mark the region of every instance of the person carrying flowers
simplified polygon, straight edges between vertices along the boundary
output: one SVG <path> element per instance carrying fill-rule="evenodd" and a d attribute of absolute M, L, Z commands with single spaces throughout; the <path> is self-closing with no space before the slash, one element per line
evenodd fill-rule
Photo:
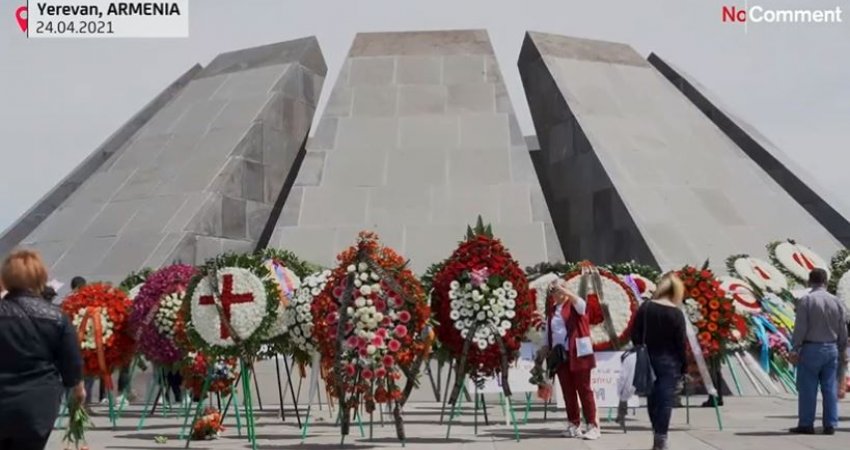
<path fill-rule="evenodd" d="M 564 280 L 559 278 L 550 284 L 546 310 L 546 341 L 548 350 L 547 363 L 550 375 L 557 374 L 566 406 L 568 421 L 567 429 L 562 433 L 563 437 L 596 440 L 601 434 L 596 413 L 595 395 L 591 387 L 591 372 L 596 366 L 595 357 L 593 353 L 589 319 L 585 314 L 587 303 L 568 289 Z M 582 432 L 580 417 L 582 410 L 588 428 Z"/>

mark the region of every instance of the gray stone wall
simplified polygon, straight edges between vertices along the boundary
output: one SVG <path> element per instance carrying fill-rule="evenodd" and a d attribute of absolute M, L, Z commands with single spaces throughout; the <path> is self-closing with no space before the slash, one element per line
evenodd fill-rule
<path fill-rule="evenodd" d="M 527 34 L 519 65 L 542 151 L 539 163 L 541 179 L 550 200 L 557 231 L 569 259 L 589 258 L 599 262 L 632 258 L 669 269 L 710 259 L 714 268 L 723 269 L 725 257 L 742 252 L 764 257 L 766 242 L 793 237 L 828 257 L 839 247 L 838 241 L 674 87 L 627 45 L 535 33 Z"/>
<path fill-rule="evenodd" d="M 731 114 L 714 95 L 692 78 L 653 53 L 647 59 L 660 73 L 701 111 L 748 156 L 757 164 L 846 247 L 850 247 L 850 221 L 841 213 L 850 214 L 850 209 L 840 204 L 839 199 L 828 195 L 828 191 L 819 186 L 816 178 L 797 165 L 768 139 L 747 123 Z"/>
<path fill-rule="evenodd" d="M 120 281 L 128 272 L 144 267 L 158 267 L 176 261 L 199 263 L 226 250 L 253 251 L 272 216 L 273 206 L 281 195 L 284 182 L 302 152 L 326 70 L 316 38 L 309 38 L 223 54 L 193 78 L 174 100 L 165 105 L 126 143 L 126 147 L 109 159 L 22 243 L 40 251 L 50 266 L 52 276 L 65 281 L 78 274 L 93 280 Z"/>
<path fill-rule="evenodd" d="M 433 32 L 357 34 L 314 136 L 308 144 L 307 154 L 270 245 L 289 249 L 314 262 L 332 266 L 337 253 L 353 243 L 360 229 L 376 230 L 385 242 L 404 254 L 418 273 L 449 255 L 479 214 L 494 225 L 494 230 L 522 264 L 563 259 L 546 205 L 487 35 L 485 31 L 443 31 Z"/>

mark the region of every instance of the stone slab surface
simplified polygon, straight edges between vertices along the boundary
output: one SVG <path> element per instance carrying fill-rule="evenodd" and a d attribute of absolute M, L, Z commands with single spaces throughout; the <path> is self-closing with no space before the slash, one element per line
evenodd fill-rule
<path fill-rule="evenodd" d="M 385 241 L 410 260 L 414 271 L 421 273 L 432 264 L 447 257 L 480 213 L 523 265 L 564 259 L 554 234 L 546 231 L 553 224 L 547 210 L 532 207 L 543 194 L 533 171 L 530 155 L 519 129 L 486 31 L 479 30 L 399 33 L 358 33 L 313 139 L 308 144 L 305 162 L 294 185 L 300 194 L 287 200 L 284 214 L 273 235 L 269 246 L 286 248 L 317 263 L 333 266 L 336 254 L 353 243 L 359 230 L 376 229 Z"/>
<path fill-rule="evenodd" d="M 530 32 L 526 37 L 518 63 L 541 148 L 534 159 L 565 254 L 572 260 L 591 259 L 600 263 L 634 259 L 669 269 L 710 260 L 715 269 L 724 270 L 724 260 L 730 255 L 744 253 L 765 257 L 765 244 L 790 237 L 806 244 L 822 255 L 831 255 L 840 245 L 832 235 L 670 83 L 635 52 L 625 45 Z"/>
<path fill-rule="evenodd" d="M 87 279 L 118 282 L 130 272 L 145 267 L 157 268 L 176 261 L 197 264 L 224 251 L 252 251 L 263 238 L 263 233 L 272 217 L 273 205 L 285 193 L 284 183 L 303 149 L 326 70 L 316 38 L 307 38 L 222 54 L 193 78 L 115 153 L 39 226 L 23 240 L 23 245 L 43 251 L 52 276 L 64 282 L 79 274 Z"/>
<path fill-rule="evenodd" d="M 475 435 L 475 412 L 465 404 L 452 427 L 450 439 L 446 439 L 446 426 L 439 424 L 440 404 L 431 399 L 412 402 L 405 409 L 405 429 L 408 437 L 404 449 L 495 449 L 562 448 L 596 450 L 649 449 L 652 443 L 651 427 L 644 407 L 634 410 L 627 418 L 628 433 L 623 433 L 619 426 L 605 421 L 606 410 L 599 411 L 603 433 L 598 441 L 567 440 L 559 436 L 564 427 L 563 412 L 549 411 L 544 421 L 543 405 L 535 403 L 525 424 L 519 426 L 521 440 L 517 443 L 498 405 L 498 398 L 487 396 L 489 426 L 484 424 L 483 414 L 478 414 L 479 428 Z M 713 409 L 691 408 L 689 424 L 684 408 L 674 409 L 670 433 L 671 448 L 694 450 L 751 450 L 755 449 L 836 450 L 845 448 L 850 437 L 850 429 L 844 421 L 833 436 L 790 436 L 785 430 L 795 425 L 796 403 L 794 399 L 763 397 L 737 397 L 727 399 L 722 411 L 724 429 L 719 431 Z M 377 449 L 402 447 L 395 437 L 395 432 L 387 414 L 382 427 L 378 411 L 374 413 L 371 441 L 368 420 L 364 425 L 364 437 L 360 436 L 357 426 L 353 425 L 344 447 L 340 446 L 339 430 L 324 403 L 321 411 L 315 410 L 307 439 L 302 443 L 290 396 L 286 398 L 285 422 L 279 420 L 276 391 L 262 393 L 265 411 L 257 412 L 257 437 L 259 449 L 305 448 L 328 449 L 344 448 Z M 86 433 L 91 448 L 138 449 L 184 448 L 184 441 L 177 438 L 182 419 L 174 416 L 164 418 L 158 413 L 147 420 L 144 430 L 136 430 L 142 407 L 135 403 L 119 421 L 117 430 L 109 430 L 106 407 L 97 407 L 94 421 L 97 428 Z M 220 440 L 192 442 L 189 449 L 234 449 L 251 448 L 246 438 L 238 436 L 234 415 L 230 413 L 225 422 L 226 430 Z M 53 431 L 47 448 L 60 448 L 61 431 Z M 156 436 L 168 437 L 167 444 L 153 443 Z M 701 402 L 704 398 L 691 398 L 692 403 Z M 522 408 L 517 406 L 517 415 L 522 418 Z M 846 401 L 840 406 L 846 410 L 850 405 Z"/>
<path fill-rule="evenodd" d="M 750 124 L 731 113 L 719 98 L 689 75 L 653 53 L 648 58 L 648 62 L 661 73 L 734 142 L 774 180 L 779 184 L 846 247 L 850 246 L 850 208 L 838 197 L 822 187 L 817 178 L 797 164 L 786 154 Z"/>

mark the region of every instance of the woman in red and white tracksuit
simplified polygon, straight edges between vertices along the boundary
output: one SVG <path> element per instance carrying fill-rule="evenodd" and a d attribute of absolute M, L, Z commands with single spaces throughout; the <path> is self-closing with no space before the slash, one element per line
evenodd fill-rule
<path fill-rule="evenodd" d="M 568 419 L 568 428 L 562 435 L 566 437 L 593 440 L 598 439 L 601 434 L 597 420 L 595 395 L 591 387 L 591 372 L 596 366 L 595 357 L 590 348 L 590 326 L 588 318 L 585 314 L 586 301 L 570 291 L 562 278 L 551 283 L 546 316 L 547 343 L 551 349 L 563 344 L 567 359 L 557 367 L 557 374 L 565 401 Z M 587 429 L 582 432 L 579 411 L 583 411 Z M 580 351 L 584 356 L 579 356 Z"/>

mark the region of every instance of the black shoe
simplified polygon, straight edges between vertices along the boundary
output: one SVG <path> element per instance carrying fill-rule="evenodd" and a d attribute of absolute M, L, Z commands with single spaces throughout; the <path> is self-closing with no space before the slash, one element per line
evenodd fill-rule
<path fill-rule="evenodd" d="M 815 434 L 814 427 L 802 427 L 798 426 L 793 428 L 789 430 L 790 433 L 795 434 L 807 435 L 811 435 Z"/>
<path fill-rule="evenodd" d="M 715 406 L 714 401 L 715 398 L 711 397 L 709 397 L 709 399 L 704 402 L 700 405 L 704 408 L 710 408 Z M 716 406 L 720 407 L 724 405 L 723 400 L 722 398 L 716 398 L 717 401 Z"/>
<path fill-rule="evenodd" d="M 834 435 L 835 433 L 835 428 L 833 427 L 824 427 L 823 430 L 823 434 L 826 435 Z"/>

